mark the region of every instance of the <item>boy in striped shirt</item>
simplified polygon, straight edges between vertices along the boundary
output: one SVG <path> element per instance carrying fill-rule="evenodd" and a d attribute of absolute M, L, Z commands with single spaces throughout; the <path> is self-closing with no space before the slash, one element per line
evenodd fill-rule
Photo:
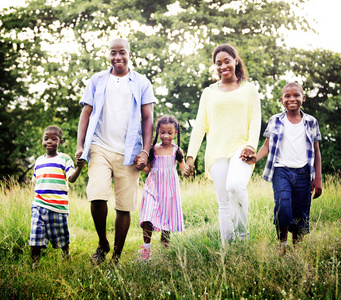
<path fill-rule="evenodd" d="M 62 248 L 63 254 L 63 258 L 70 259 L 69 246 L 70 241 L 67 220 L 69 210 L 68 199 L 68 182 L 74 183 L 80 174 L 81 170 L 84 165 L 84 161 L 81 161 L 76 157 L 77 168 L 75 169 L 73 162 L 70 156 L 66 154 L 58 152 L 58 146 L 63 142 L 62 137 L 62 130 L 57 126 L 48 126 L 44 131 L 42 140 L 42 144 L 46 150 L 45 154 L 39 157 L 36 161 L 33 174 L 33 182 L 35 182 L 35 196 L 32 205 L 31 229 L 30 233 L 29 244 L 31 247 L 31 255 L 33 262 L 33 268 L 38 267 L 41 252 L 41 248 L 46 248 L 50 240 L 53 248 Z"/>

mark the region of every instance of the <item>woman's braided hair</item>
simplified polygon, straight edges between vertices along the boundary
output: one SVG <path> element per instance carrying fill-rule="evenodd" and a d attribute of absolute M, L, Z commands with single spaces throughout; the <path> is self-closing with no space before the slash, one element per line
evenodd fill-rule
<path fill-rule="evenodd" d="M 182 152 L 180 149 L 180 126 L 178 121 L 173 117 L 169 115 L 163 115 L 157 119 L 157 123 L 155 131 L 156 131 L 156 135 L 153 141 L 152 147 L 151 147 L 148 160 L 151 162 L 153 162 L 155 158 L 154 149 L 154 147 L 157 142 L 159 133 L 160 125 L 163 124 L 173 124 L 177 132 L 177 145 L 178 147 L 176 153 L 176 157 L 175 157 L 178 162 L 182 162 L 184 157 L 183 156 Z"/>

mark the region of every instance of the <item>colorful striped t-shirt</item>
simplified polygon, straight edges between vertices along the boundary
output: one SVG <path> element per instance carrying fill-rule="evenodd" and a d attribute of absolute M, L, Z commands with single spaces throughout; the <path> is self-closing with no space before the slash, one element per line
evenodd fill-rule
<path fill-rule="evenodd" d="M 58 153 L 58 155 L 52 158 L 48 158 L 44 155 L 38 158 L 35 165 L 33 175 L 33 179 L 36 183 L 35 188 L 35 196 L 33 201 L 33 205 L 41 206 L 55 212 L 62 213 L 69 213 L 68 192 L 68 178 L 72 175 L 75 170 L 73 162 L 69 155 L 62 153 Z"/>

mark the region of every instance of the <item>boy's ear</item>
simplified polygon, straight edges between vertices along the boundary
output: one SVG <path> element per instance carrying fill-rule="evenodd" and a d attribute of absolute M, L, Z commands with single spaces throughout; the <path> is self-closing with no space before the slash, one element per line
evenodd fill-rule
<path fill-rule="evenodd" d="M 304 96 L 303 94 L 302 101 L 303 102 L 305 102 L 306 98 L 305 94 Z"/>
<path fill-rule="evenodd" d="M 60 139 L 60 141 L 59 145 L 60 145 L 65 141 L 62 139 Z"/>

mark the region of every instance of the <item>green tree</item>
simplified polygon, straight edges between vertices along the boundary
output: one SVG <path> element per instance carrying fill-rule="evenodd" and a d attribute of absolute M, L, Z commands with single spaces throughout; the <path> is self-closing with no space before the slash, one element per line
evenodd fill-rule
<path fill-rule="evenodd" d="M 277 105 L 269 94 L 269 88 L 275 90 L 283 75 L 291 68 L 291 56 L 280 33 L 281 28 L 308 30 L 310 27 L 304 19 L 296 17 L 291 7 L 303 5 L 305 1 L 295 2 L 264 0 L 226 0 L 222 1 L 210 0 L 181 0 L 145 1 L 135 0 L 127 1 L 95 0 L 87 1 L 77 0 L 73 1 L 61 0 L 47 3 L 43 0 L 32 0 L 27 2 L 27 7 L 4 10 L 1 14 L 0 41 L 10 49 L 2 47 L 2 51 L 10 56 L 4 69 L 4 73 L 21 85 L 25 92 L 19 89 L 13 89 L 10 94 L 11 84 L 1 86 L 2 90 L 9 95 L 10 101 L 3 104 L 6 109 L 13 109 L 11 103 L 21 103 L 9 118 L 14 119 L 15 114 L 21 115 L 24 126 L 14 126 L 16 144 L 14 148 L 19 150 L 22 159 L 41 153 L 40 138 L 43 128 L 49 124 L 54 123 L 61 126 L 65 131 L 67 141 L 65 151 L 73 155 L 75 148 L 77 127 L 80 111 L 79 101 L 86 83 L 92 74 L 108 67 L 107 54 L 107 45 L 112 37 L 119 36 L 129 39 L 133 55 L 133 68 L 145 75 L 152 81 L 158 100 L 155 110 L 156 117 L 162 113 L 170 113 L 178 118 L 183 127 L 182 146 L 187 149 L 192 122 L 195 118 L 202 89 L 215 80 L 212 70 L 211 54 L 215 46 L 222 43 L 229 43 L 237 47 L 246 64 L 250 78 L 260 89 L 262 97 L 262 109 L 266 117 L 277 110 Z M 13 166 L 14 159 L 7 162 L 9 169 L 0 175 L 16 174 L 17 170 Z M 197 169 L 200 174 L 203 170 L 203 148 L 199 156 Z M 62 51 L 63 44 L 72 45 L 72 50 Z M 267 121 L 265 116 L 263 122 L 264 127 Z"/>
<path fill-rule="evenodd" d="M 293 71 L 298 75 L 303 77 L 303 87 L 306 94 L 306 100 L 303 106 L 304 111 L 314 116 L 318 119 L 320 129 L 322 136 L 322 140 L 320 146 L 322 157 L 322 162 L 323 172 L 328 173 L 334 173 L 341 174 L 341 116 L 341 54 L 326 50 L 319 49 L 314 51 L 296 51 L 295 60 L 293 67 Z"/>
<path fill-rule="evenodd" d="M 28 88 L 21 79 L 20 81 L 22 68 L 17 60 L 20 56 L 20 50 L 17 46 L 18 41 L 6 38 L 2 38 L 0 41 L 0 124 L 1 131 L 0 138 L 1 149 L 0 158 L 0 175 L 5 176 L 15 173 L 24 174 L 31 162 L 27 158 L 27 144 L 25 144 L 25 124 L 27 121 L 24 110 L 20 106 L 25 104 L 20 101 L 28 95 Z"/>

